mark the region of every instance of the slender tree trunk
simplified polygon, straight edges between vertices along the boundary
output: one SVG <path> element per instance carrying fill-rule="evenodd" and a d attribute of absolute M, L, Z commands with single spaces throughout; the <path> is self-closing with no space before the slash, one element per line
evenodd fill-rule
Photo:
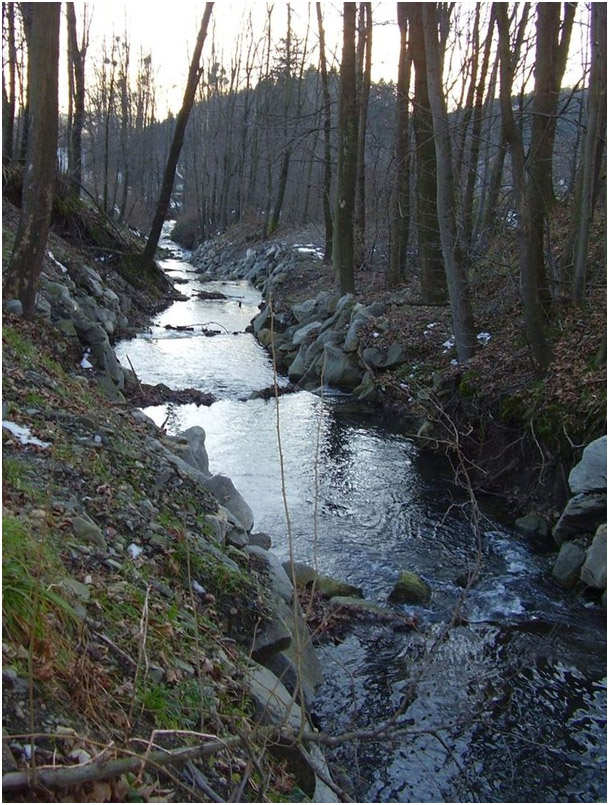
<path fill-rule="evenodd" d="M 357 93 L 359 112 L 358 127 L 356 191 L 354 216 L 355 230 L 355 262 L 359 265 L 363 265 L 365 258 L 366 198 L 366 166 L 365 162 L 367 121 L 371 81 L 372 25 L 371 2 L 359 3 L 358 50 L 357 70 L 358 82 L 358 89 Z"/>
<path fill-rule="evenodd" d="M 423 3 L 408 3 L 408 19 L 410 31 L 410 49 L 415 70 L 413 115 L 412 115 L 416 146 L 416 204 L 419 258 L 421 274 L 421 294 L 424 304 L 443 304 L 447 299 L 447 284 L 442 251 L 438 220 L 436 151 L 434 143 L 433 121 L 430 103 L 427 79 L 426 53 L 422 14 Z"/>
<path fill-rule="evenodd" d="M 537 32 L 535 70 L 535 89 L 533 95 L 531 142 L 528 157 L 529 180 L 527 186 L 531 241 L 531 258 L 537 277 L 536 282 L 540 301 L 547 311 L 553 295 L 549 289 L 545 261 L 544 240 L 547 216 L 555 200 L 553 185 L 553 157 L 558 97 L 566 63 L 575 7 L 573 3 L 565 3 L 565 15 L 561 36 L 560 3 L 537 3 Z"/>
<path fill-rule="evenodd" d="M 26 163 L 23 185 L 21 214 L 14 248 L 8 267 L 4 289 L 6 295 L 19 298 L 22 303 L 25 318 L 33 318 L 36 295 L 47 241 L 53 200 L 58 128 L 58 74 L 60 3 L 36 3 L 32 9 L 31 30 L 28 40 L 28 91 L 32 117 L 28 140 Z"/>
<path fill-rule="evenodd" d="M 144 268 L 152 264 L 166 215 L 169 208 L 177 164 L 179 159 L 187 123 L 194 101 L 196 91 L 202 71 L 199 65 L 201 54 L 214 3 L 206 3 L 205 9 L 191 61 L 188 78 L 181 109 L 177 117 L 175 130 L 165 169 L 157 206 L 142 259 Z"/>
<path fill-rule="evenodd" d="M 410 56 L 407 50 L 407 34 L 408 24 L 405 3 L 397 2 L 397 17 L 400 34 L 400 45 L 398 69 L 396 108 L 395 161 L 395 178 L 393 192 L 393 210 L 391 232 L 391 252 L 387 279 L 389 287 L 397 287 L 405 272 L 406 253 L 408 242 L 410 210 L 410 179 L 408 145 L 409 133 L 408 99 L 410 79 Z"/>
<path fill-rule="evenodd" d="M 2 9 L 7 21 L 8 59 L 8 90 L 5 86 L 3 73 L 3 111 L 2 115 L 3 133 L 3 149 L 2 158 L 3 164 L 11 163 L 13 156 L 15 108 L 16 104 L 16 85 L 15 81 L 16 61 L 15 24 L 15 3 L 3 3 Z"/>
<path fill-rule="evenodd" d="M 523 298 L 525 327 L 535 361 L 542 368 L 546 368 L 551 361 L 552 353 L 545 331 L 543 310 L 539 298 L 535 260 L 537 237 L 531 229 L 532 218 L 528 203 L 525 158 L 521 133 L 516 124 L 512 107 L 513 68 L 510 50 L 509 24 L 506 3 L 495 3 L 495 13 L 499 35 L 500 69 L 500 100 L 505 133 L 511 156 L 513 188 L 517 217 L 517 229 L 522 298 Z"/>
<path fill-rule="evenodd" d="M 430 3 L 423 6 L 423 25 L 426 55 L 429 97 L 433 116 L 434 136 L 437 164 L 437 194 L 438 220 L 449 293 L 456 347 L 459 361 L 466 362 L 475 352 L 476 340 L 463 251 L 458 241 L 455 208 L 452 157 L 452 147 L 448 117 L 442 85 L 442 60 L 437 36 L 438 24 L 435 4 Z"/>
<path fill-rule="evenodd" d="M 332 176 L 331 143 L 331 111 L 329 86 L 325 48 L 325 34 L 322 15 L 321 3 L 317 2 L 316 7 L 319 33 L 320 65 L 324 114 L 324 171 L 322 192 L 325 232 L 324 261 L 329 263 L 332 258 L 333 226 L 332 210 L 330 199 Z"/>
<path fill-rule="evenodd" d="M 85 61 L 87 46 L 87 27 L 86 16 L 83 22 L 84 28 L 83 32 L 82 45 L 78 45 L 76 18 L 73 1 L 66 4 L 68 28 L 69 58 L 69 69 L 73 93 L 73 115 L 70 122 L 68 146 L 68 175 L 78 195 L 82 181 L 82 134 L 85 122 Z"/>
<path fill-rule="evenodd" d="M 607 7 L 605 3 L 596 2 L 591 5 L 591 27 L 590 31 L 591 53 L 591 62 L 589 84 L 587 98 L 587 119 L 585 139 L 582 157 L 581 179 L 576 208 L 578 225 L 575 240 L 572 282 L 572 298 L 575 305 L 580 306 L 584 303 L 587 266 L 587 259 L 590 227 L 594 213 L 595 201 L 595 189 L 599 180 L 600 171 L 597 162 L 598 144 L 605 136 L 605 117 L 607 102 Z"/>
<path fill-rule="evenodd" d="M 354 212 L 357 166 L 357 136 L 358 116 L 356 92 L 355 47 L 356 21 L 356 4 L 347 2 L 343 4 L 343 48 L 340 72 L 340 86 L 339 95 L 337 184 L 333 246 L 333 261 L 336 279 L 342 293 L 351 293 L 355 291 L 354 272 Z"/>

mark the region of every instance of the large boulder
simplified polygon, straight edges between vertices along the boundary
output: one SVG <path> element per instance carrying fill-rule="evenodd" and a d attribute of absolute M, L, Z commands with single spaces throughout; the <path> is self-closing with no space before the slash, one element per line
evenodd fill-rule
<path fill-rule="evenodd" d="M 569 500 L 553 531 L 553 536 L 556 544 L 560 545 L 565 541 L 582 534 L 593 534 L 600 524 L 606 521 L 607 502 L 606 493 L 602 492 L 583 492 L 576 495 Z"/>
<path fill-rule="evenodd" d="M 235 516 L 245 531 L 249 533 L 252 529 L 254 522 L 252 510 L 235 487 L 231 479 L 221 474 L 217 474 L 203 480 L 203 486 L 214 495 L 223 506 Z"/>
<path fill-rule="evenodd" d="M 607 526 L 605 522 L 598 529 L 589 548 L 586 553 L 585 562 L 581 570 L 581 579 L 587 586 L 599 589 L 606 589 L 607 585 Z"/>
<path fill-rule="evenodd" d="M 569 475 L 569 486 L 574 495 L 605 490 L 607 486 L 607 437 L 603 436 L 589 444 L 583 451 L 582 459 L 571 471 Z"/>
<path fill-rule="evenodd" d="M 206 475 L 209 475 L 209 462 L 205 444 L 206 432 L 201 426 L 194 426 L 182 432 L 176 437 L 167 437 L 172 443 L 172 451 L 185 462 Z"/>
<path fill-rule="evenodd" d="M 327 342 L 324 346 L 324 366 L 323 373 L 325 382 L 332 386 L 343 389 L 352 390 L 360 385 L 363 375 L 363 371 L 359 365 L 344 352 L 341 348 L 334 344 Z"/>
<path fill-rule="evenodd" d="M 570 588 L 574 587 L 578 581 L 580 572 L 586 558 L 586 554 L 585 547 L 578 541 L 569 541 L 562 544 L 557 558 L 552 571 L 552 575 L 555 581 L 563 587 Z"/>

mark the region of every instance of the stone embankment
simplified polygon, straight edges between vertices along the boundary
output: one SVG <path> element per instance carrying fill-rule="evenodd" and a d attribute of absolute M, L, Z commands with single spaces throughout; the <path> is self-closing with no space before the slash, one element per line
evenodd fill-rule
<path fill-rule="evenodd" d="M 246 573 L 254 595 L 250 616 L 241 619 L 249 625 L 238 640 L 243 652 L 240 672 L 234 670 L 226 652 L 218 648 L 209 655 L 214 674 L 236 674 L 253 704 L 257 723 L 278 726 L 294 736 L 314 731 L 306 712 L 321 681 L 321 670 L 293 583 L 271 549 L 271 537 L 254 532 L 254 514 L 228 477 L 210 473 L 203 428 L 194 427 L 177 436 L 169 436 L 139 410 L 130 411 L 125 398 L 142 388 L 132 370 L 121 366 L 110 343 L 113 336 L 128 329 L 132 299 L 123 282 L 111 288 L 112 278 L 72 258 L 68 267 L 48 253 L 35 312 L 53 338 L 53 348 L 70 372 L 61 379 L 44 379 L 45 364 L 23 340 L 19 302 L 5 304 L 8 343 L 3 418 L 4 456 L 15 464 L 15 471 L 54 489 L 53 511 L 62 515 L 59 527 L 73 555 L 81 558 L 57 583 L 85 628 L 99 618 L 99 595 L 126 595 L 125 575 L 131 565 L 159 569 L 159 578 L 149 578 L 159 596 L 173 598 L 172 581 L 160 572 L 163 557 L 173 552 L 177 525 L 168 521 L 167 504 L 172 511 L 188 488 L 191 501 L 200 500 L 200 509 L 192 515 L 174 513 L 183 520 L 192 562 L 218 577 L 236 581 Z M 289 768 L 312 801 L 336 801 L 327 765 L 316 743 L 285 739 Z M 147 661 L 151 684 L 171 686 L 167 672 L 175 679 L 194 672 L 195 662 L 187 653 L 175 659 L 177 671 L 161 667 L 166 663 Z M 25 533 L 33 531 L 32 518 L 38 511 L 31 503 L 14 511 Z M 194 595 L 215 603 L 204 574 L 191 579 Z M 80 392 L 85 400 L 88 386 L 103 394 L 95 409 L 80 411 Z M 87 476 L 106 464 L 114 467 L 106 482 Z M 39 390 L 23 388 L 23 361 Z M 23 732 L 23 727 L 13 728 L 11 716 L 18 722 L 19 714 L 6 713 L 8 732 Z M 58 479 L 55 453 L 61 449 L 62 476 Z M 77 713 L 69 727 L 80 733 Z M 57 410 L 63 395 L 69 410 Z M 79 468 L 88 450 L 94 457 Z M 96 589 L 107 573 L 109 583 Z M 105 495 L 103 505 L 96 498 Z M 15 778 L 17 788 L 24 782 Z"/>
<path fill-rule="evenodd" d="M 272 355 L 279 369 L 302 388 L 315 388 L 324 383 L 350 392 L 358 399 L 373 402 L 379 400 L 374 378 L 377 372 L 407 365 L 410 359 L 403 345 L 396 343 L 381 349 L 360 344 L 359 333 L 372 324 L 373 335 L 390 330 L 386 303 L 376 301 L 364 306 L 350 294 L 342 295 L 323 289 L 314 297 L 286 306 L 275 305 L 275 298 L 284 299 L 283 289 L 303 259 L 298 247 L 280 243 L 244 250 L 222 241 L 211 241 L 204 244 L 194 253 L 193 262 L 201 273 L 249 280 L 260 290 L 265 300 L 260 313 L 252 322 L 252 330 L 258 340 Z M 554 528 L 533 513 L 516 522 L 524 531 L 552 536 L 560 549 L 552 576 L 562 586 L 571 587 L 580 584 L 603 592 L 603 601 L 606 607 L 606 468 L 607 458 L 606 436 L 587 446 L 581 461 L 571 472 L 569 481 L 572 497 Z M 423 435 L 429 423 L 423 418 L 418 432 Z"/>

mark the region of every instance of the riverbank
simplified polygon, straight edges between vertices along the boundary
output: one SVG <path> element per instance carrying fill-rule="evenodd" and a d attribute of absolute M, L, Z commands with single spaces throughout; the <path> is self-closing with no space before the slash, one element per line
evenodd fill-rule
<path fill-rule="evenodd" d="M 4 711 L 3 794 L 5 801 L 47 801 L 49 797 L 99 801 L 168 797 L 180 801 L 301 798 L 332 802 L 337 797 L 303 705 L 320 675 L 292 583 L 268 549 L 268 537 L 252 533 L 251 511 L 226 477 L 210 474 L 202 429 L 193 428 L 181 437 L 169 437 L 128 401 L 149 401 L 150 390 L 116 360 L 111 342 L 181 295 L 162 277 L 154 289 L 133 286 L 105 260 L 105 248 L 83 251 L 54 234 L 49 243 L 34 322 L 24 321 L 10 302 L 3 318 L 3 656 Z M 4 256 L 8 258 L 15 212 L 8 206 L 4 221 Z M 295 642 L 308 663 L 307 673 L 298 674 L 288 652 Z M 291 693 L 266 664 L 280 660 L 280 673 Z M 155 400 L 166 399 L 165 391 L 154 386 Z"/>
<path fill-rule="evenodd" d="M 454 454 L 457 444 L 470 469 L 470 479 L 476 490 L 506 501 L 517 517 L 533 510 L 551 522 L 557 519 L 569 496 L 567 477 L 570 469 L 579 459 L 584 446 L 606 432 L 606 294 L 603 286 L 591 292 L 591 305 L 583 312 L 561 305 L 554 326 L 555 360 L 542 378 L 536 370 L 522 333 L 517 271 L 507 259 L 514 253 L 513 232 L 505 243 L 496 244 L 477 265 L 471 280 L 479 347 L 476 355 L 464 367 L 457 364 L 448 306 L 422 306 L 414 274 L 394 291 L 386 288 L 381 254 L 356 273 L 357 296 L 343 302 L 338 321 L 328 322 L 339 302 L 330 267 L 322 263 L 322 231 L 311 228 L 300 232 L 287 232 L 269 242 L 255 243 L 239 228 L 198 247 L 192 260 L 204 274 L 247 278 L 272 302 L 276 360 L 280 368 L 303 386 L 319 384 L 323 360 L 325 374 L 330 366 L 332 382 L 381 407 L 392 421 L 401 421 L 423 445 Z M 270 347 L 270 306 L 254 324 L 254 331 L 263 345 Z M 340 353 L 327 340 L 344 325 L 352 330 L 341 333 Z M 564 247 L 559 216 L 552 224 L 558 250 Z M 602 266 L 602 253 L 590 255 Z"/>

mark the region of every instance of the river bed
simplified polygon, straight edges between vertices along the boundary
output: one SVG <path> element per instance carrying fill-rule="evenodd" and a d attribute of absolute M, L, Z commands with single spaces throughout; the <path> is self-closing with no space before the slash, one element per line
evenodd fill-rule
<path fill-rule="evenodd" d="M 141 381 L 211 391 L 219 400 L 209 408 L 191 405 L 150 407 L 145 413 L 174 433 L 196 424 L 204 427 L 211 471 L 229 475 L 254 512 L 256 530 L 270 534 L 276 554 L 316 564 L 321 571 L 361 587 L 366 597 L 384 605 L 400 569 L 411 569 L 426 579 L 434 592 L 428 607 L 403 607 L 404 613 L 417 618 L 419 631 L 400 633 L 387 626 L 358 624 L 344 642 L 319 649 L 326 676 L 315 707 L 315 716 L 327 731 L 372 728 L 398 712 L 394 737 L 348 745 L 336 752 L 337 773 L 358 802 L 499 802 L 606 801 L 606 645 L 604 613 L 596 603 L 579 599 L 551 584 L 551 556 L 535 553 L 524 538 L 481 514 L 475 528 L 464 492 L 452 484 L 449 465 L 422 453 L 399 427 L 355 406 L 347 396 L 331 389 L 283 395 L 277 400 L 249 399 L 251 393 L 271 385 L 275 376 L 267 354 L 245 329 L 258 310 L 260 295 L 244 282 L 203 281 L 174 244 L 174 257 L 161 263 L 170 277 L 187 281 L 178 287 L 189 300 L 175 303 L 156 318 L 149 332 L 116 346 L 117 355 L 126 366 L 128 355 Z M 458 579 L 476 566 L 481 576 L 464 600 Z M 221 292 L 227 299 L 209 300 L 195 296 L 200 290 Z M 449 625 L 457 603 L 462 606 L 459 624 Z M 166 329 L 166 325 L 193 325 L 192 331 Z"/>

